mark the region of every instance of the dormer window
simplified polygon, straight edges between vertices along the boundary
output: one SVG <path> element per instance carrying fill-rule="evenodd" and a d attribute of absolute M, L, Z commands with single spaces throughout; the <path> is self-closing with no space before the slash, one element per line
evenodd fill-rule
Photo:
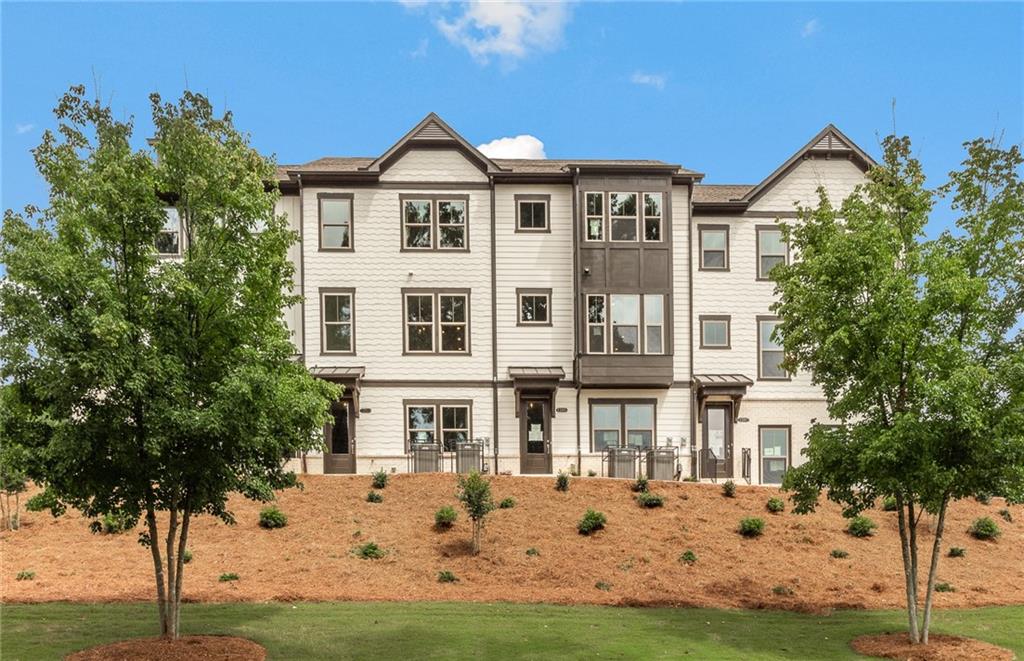
<path fill-rule="evenodd" d="M 415 251 L 437 250 L 468 251 L 468 196 L 447 197 L 401 196 L 402 218 L 402 250 Z"/>
<path fill-rule="evenodd" d="M 160 255 L 173 256 L 180 255 L 181 231 L 181 221 L 179 213 L 177 209 L 173 207 L 164 208 L 165 215 L 165 219 L 163 227 L 157 234 L 155 244 L 157 251 Z"/>

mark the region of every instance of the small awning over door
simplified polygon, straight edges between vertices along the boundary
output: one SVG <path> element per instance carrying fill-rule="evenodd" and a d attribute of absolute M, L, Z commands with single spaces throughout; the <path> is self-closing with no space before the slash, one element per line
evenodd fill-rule
<path fill-rule="evenodd" d="M 554 398 L 559 384 L 565 377 L 565 371 L 560 367 L 509 367 L 509 376 L 513 382 L 515 394 L 515 416 L 519 417 L 520 401 L 522 393 L 539 394 L 548 393 L 552 400 L 551 416 L 555 417 Z"/>
<path fill-rule="evenodd" d="M 749 386 L 753 385 L 753 380 L 741 374 L 701 374 L 694 376 L 694 381 L 700 419 L 703 419 L 704 408 L 709 399 L 720 401 L 730 400 L 733 405 L 733 415 L 734 419 L 738 417 L 741 400 Z"/>
<path fill-rule="evenodd" d="M 352 409 L 355 417 L 359 417 L 359 404 L 360 382 L 365 373 L 365 366 L 347 367 L 322 367 L 312 366 L 309 370 L 313 376 L 341 384 L 345 389 L 344 396 L 352 398 Z"/>

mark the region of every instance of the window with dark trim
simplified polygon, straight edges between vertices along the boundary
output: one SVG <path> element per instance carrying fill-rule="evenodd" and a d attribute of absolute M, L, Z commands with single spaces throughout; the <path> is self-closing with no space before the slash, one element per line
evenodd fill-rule
<path fill-rule="evenodd" d="M 319 250 L 324 251 L 347 251 L 353 249 L 352 239 L 353 219 L 353 195 L 349 194 L 319 193 L 317 197 L 320 228 L 319 241 Z"/>
<path fill-rule="evenodd" d="M 516 232 L 550 232 L 549 219 L 549 211 L 550 195 L 516 195 L 514 199 L 516 210 Z"/>
<path fill-rule="evenodd" d="M 420 290 L 403 291 L 403 299 L 405 335 L 405 352 L 410 354 L 423 353 L 469 354 L 469 291 Z"/>
<path fill-rule="evenodd" d="M 596 399 L 590 401 L 591 417 L 591 452 L 600 452 L 610 447 L 630 447 L 645 449 L 653 447 L 656 436 L 656 400 L 638 399 L 610 400 Z"/>
<path fill-rule="evenodd" d="M 328 290 L 321 290 L 321 331 L 322 343 L 321 352 L 326 353 L 354 353 L 354 290 Z"/>
<path fill-rule="evenodd" d="M 409 195 L 400 197 L 402 221 L 402 251 L 426 250 L 449 251 L 468 251 L 468 196 L 448 196 L 438 197 Z"/>
<path fill-rule="evenodd" d="M 700 349 L 729 349 L 731 346 L 731 317 L 726 315 L 702 315 L 699 317 L 700 325 Z"/>
<path fill-rule="evenodd" d="M 587 298 L 587 352 L 593 354 L 611 353 L 618 354 L 662 354 L 666 352 L 665 341 L 665 296 L 661 294 L 589 294 Z"/>
<path fill-rule="evenodd" d="M 442 451 L 449 452 L 455 451 L 458 444 L 471 440 L 471 402 L 467 401 L 414 401 L 405 403 L 407 449 L 413 445 L 439 443 Z"/>
<path fill-rule="evenodd" d="M 698 225 L 699 235 L 700 257 L 700 270 L 729 270 L 729 227 L 722 225 Z"/>
<path fill-rule="evenodd" d="M 654 242 L 662 240 L 662 218 L 663 214 L 662 207 L 663 194 L 659 192 L 644 193 L 644 241 L 650 241 Z"/>
<path fill-rule="evenodd" d="M 760 426 L 758 430 L 759 434 L 759 452 L 761 460 L 761 484 L 781 484 L 785 473 L 790 465 L 791 437 L 791 430 L 789 426 Z"/>
<path fill-rule="evenodd" d="M 589 192 L 585 194 L 586 220 L 586 241 L 604 241 L 604 206 L 605 194 L 602 192 Z"/>
<path fill-rule="evenodd" d="M 774 226 L 760 226 L 756 228 L 757 249 L 757 280 L 769 280 L 771 271 L 776 266 L 788 263 L 788 246 L 781 229 Z"/>
<path fill-rule="evenodd" d="M 637 193 L 611 192 L 609 196 L 609 212 L 610 240 L 614 242 L 634 242 L 638 240 Z"/>
<path fill-rule="evenodd" d="M 528 325 L 551 326 L 551 312 L 550 308 L 551 298 L 551 290 L 517 289 L 518 325 Z"/>
<path fill-rule="evenodd" d="M 758 378 L 762 380 L 789 380 L 791 375 L 783 368 L 784 350 L 774 337 L 776 328 L 780 323 L 779 319 L 768 317 L 759 317 L 757 321 L 758 327 Z"/>
<path fill-rule="evenodd" d="M 181 255 L 181 221 L 179 213 L 177 209 L 173 207 L 164 208 L 165 220 L 161 229 L 157 234 L 155 240 L 155 244 L 158 254 L 163 255 Z"/>

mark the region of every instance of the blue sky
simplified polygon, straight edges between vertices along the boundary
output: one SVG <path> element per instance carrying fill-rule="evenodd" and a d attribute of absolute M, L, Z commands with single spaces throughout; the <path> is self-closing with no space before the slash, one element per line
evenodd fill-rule
<path fill-rule="evenodd" d="M 255 146 L 288 164 L 328 155 L 378 155 L 430 110 L 437 112 L 474 144 L 521 135 L 536 136 L 548 157 L 659 158 L 705 172 L 709 183 L 756 183 L 830 121 L 875 156 L 879 137 L 892 129 L 894 97 L 896 130 L 911 136 L 934 186 L 962 159 L 962 141 L 1004 130 L 1007 143 L 1024 141 L 1024 5 L 1018 3 L 810 4 L 663 4 L 483 5 L 459 3 L 213 4 L 0 4 L 2 27 L 2 208 L 45 202 L 46 189 L 35 172 L 29 151 L 53 122 L 51 108 L 69 84 L 99 82 L 100 94 L 123 116 L 135 116 L 139 143 L 150 133 L 148 92 L 174 97 L 187 85 L 234 112 L 237 126 L 251 133 Z M 938 214 L 934 229 L 948 222 L 947 214 Z"/>

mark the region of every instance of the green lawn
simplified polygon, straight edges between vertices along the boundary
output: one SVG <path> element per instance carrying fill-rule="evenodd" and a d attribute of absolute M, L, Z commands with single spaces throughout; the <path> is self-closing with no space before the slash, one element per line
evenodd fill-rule
<path fill-rule="evenodd" d="M 189 604 L 183 605 L 183 631 L 187 633 L 227 633 L 254 639 L 268 648 L 271 659 L 504 658 L 649 658 L 780 659 L 854 659 L 847 643 L 859 634 L 902 629 L 903 613 L 845 611 L 822 617 L 781 612 L 686 609 L 656 609 L 460 603 L 351 603 Z M 87 605 L 47 604 L 0 607 L 0 655 L 4 660 L 57 659 L 71 651 L 123 638 L 156 635 L 155 606 L 144 604 Z M 1013 649 L 1024 658 L 1024 606 L 938 612 L 933 630 L 972 636 Z"/>

